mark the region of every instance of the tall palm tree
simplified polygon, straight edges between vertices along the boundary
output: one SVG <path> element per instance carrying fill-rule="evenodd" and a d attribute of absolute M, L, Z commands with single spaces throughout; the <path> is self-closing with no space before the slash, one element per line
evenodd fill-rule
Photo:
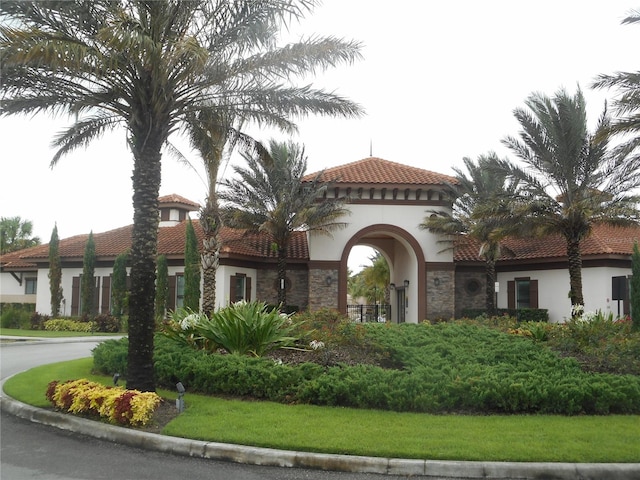
<path fill-rule="evenodd" d="M 132 231 L 128 385 L 139 390 L 154 390 L 153 357 L 155 269 L 158 222 L 158 199 L 161 176 L 161 152 L 170 135 L 181 127 L 192 114 L 201 111 L 232 111 L 245 120 L 290 131 L 296 129 L 291 117 L 313 113 L 354 117 L 362 113 L 359 106 L 339 96 L 306 86 L 293 85 L 291 78 L 359 59 L 360 44 L 332 38 L 311 38 L 286 46 L 277 47 L 275 32 L 314 9 L 317 0 L 226 1 L 222 0 L 181 1 L 177 0 L 112 0 L 39 1 L 27 2 L 4 0 L 0 4 L 0 56 L 2 67 L 2 113 L 6 115 L 45 112 L 70 114 L 76 121 L 55 139 L 56 152 L 51 165 L 73 149 L 85 146 L 105 132 L 120 126 L 124 127 L 133 156 L 133 199 L 134 215 Z"/>
<path fill-rule="evenodd" d="M 579 87 L 575 95 L 570 95 L 562 88 L 552 98 L 540 93 L 531 94 L 525 102 L 528 109 L 519 108 L 513 111 L 522 128 L 519 137 L 509 136 L 502 142 L 524 162 L 524 168 L 508 162 L 502 162 L 502 166 L 508 174 L 520 182 L 518 213 L 526 219 L 526 225 L 536 234 L 560 234 L 566 239 L 570 286 L 570 297 L 573 313 L 578 305 L 583 307 L 581 243 L 591 233 L 592 225 L 597 222 L 622 225 L 639 221 L 638 204 L 640 197 L 632 193 L 640 184 L 640 170 L 629 170 L 625 155 L 610 155 L 606 133 L 610 124 L 606 111 L 601 116 L 593 133 L 588 132 L 585 99 Z"/>
<path fill-rule="evenodd" d="M 625 139 L 621 144 L 615 147 L 614 154 L 618 153 L 628 156 L 625 166 L 628 171 L 638 171 L 640 167 L 640 70 L 635 72 L 617 72 L 612 75 L 599 75 L 592 86 L 596 88 L 616 88 L 620 94 L 612 101 L 613 113 L 619 117 L 612 121 L 607 133 L 619 136 Z M 621 23 L 625 24 L 640 23 L 640 10 L 631 12 Z"/>
<path fill-rule="evenodd" d="M 338 220 L 350 212 L 344 206 L 345 199 L 327 199 L 319 201 L 328 190 L 331 184 L 322 180 L 322 171 L 310 180 L 304 180 L 307 165 L 307 161 L 303 147 L 292 142 L 279 142 L 272 140 L 269 145 L 269 156 L 243 154 L 248 167 L 234 166 L 236 177 L 222 182 L 226 189 L 218 194 L 223 203 L 221 211 L 225 225 L 234 228 L 247 229 L 248 232 L 263 232 L 270 235 L 277 257 L 278 303 L 286 307 L 286 278 L 287 252 L 293 233 L 297 231 L 311 231 L 326 234 L 347 225 Z"/>
<path fill-rule="evenodd" d="M 206 176 L 207 194 L 205 201 L 199 212 L 200 223 L 203 230 L 201 261 L 203 281 L 202 304 L 202 311 L 209 315 L 215 310 L 216 300 L 216 274 L 219 263 L 219 257 L 221 242 L 219 235 L 222 224 L 219 208 L 217 192 L 219 170 L 222 163 L 237 146 L 242 151 L 258 155 L 265 155 L 266 151 L 260 143 L 242 131 L 243 125 L 242 120 L 231 112 L 217 111 L 219 112 L 201 111 L 189 117 L 185 127 L 191 143 L 195 150 L 199 152 L 204 166 Z M 189 166 L 194 167 L 188 162 Z"/>
<path fill-rule="evenodd" d="M 450 249 L 470 241 L 479 244 L 478 255 L 484 259 L 486 275 L 486 309 L 489 314 L 495 314 L 495 298 L 496 262 L 501 252 L 501 241 L 507 236 L 514 233 L 518 224 L 513 218 L 508 219 L 509 204 L 516 190 L 517 182 L 508 180 L 506 173 L 501 171 L 498 167 L 500 161 L 495 152 L 479 156 L 476 162 L 466 156 L 463 160 L 466 168 L 466 172 L 456 167 L 453 168 L 458 184 L 451 187 L 455 198 L 452 215 L 441 211 L 430 211 L 430 216 L 425 218 L 419 228 L 449 237 L 442 241 L 448 243 Z"/>

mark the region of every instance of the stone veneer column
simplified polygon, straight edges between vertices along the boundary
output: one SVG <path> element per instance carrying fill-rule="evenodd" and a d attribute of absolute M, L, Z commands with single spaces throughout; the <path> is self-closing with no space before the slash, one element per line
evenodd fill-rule
<path fill-rule="evenodd" d="M 314 311 L 323 308 L 338 309 L 339 282 L 338 269 L 309 268 L 309 310 Z M 331 279 L 329 284 L 327 278 Z"/>
<path fill-rule="evenodd" d="M 427 264 L 426 277 L 427 320 L 431 321 L 440 320 L 447 320 L 453 318 L 455 313 L 455 274 L 453 264 L 449 265 L 438 265 L 436 266 Z"/>

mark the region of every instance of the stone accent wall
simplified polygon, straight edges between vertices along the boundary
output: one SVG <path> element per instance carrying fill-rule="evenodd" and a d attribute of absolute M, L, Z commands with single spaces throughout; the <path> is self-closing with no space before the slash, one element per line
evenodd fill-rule
<path fill-rule="evenodd" d="M 453 294 L 456 281 L 454 271 L 450 269 L 443 270 L 427 268 L 426 276 L 427 320 L 433 321 L 438 320 L 448 320 L 454 316 L 455 306 L 455 298 Z M 419 319 L 420 322 L 425 319 Z"/>
<path fill-rule="evenodd" d="M 455 306 L 455 314 L 457 318 L 462 317 L 462 311 L 469 308 L 478 309 L 482 309 L 486 307 L 486 276 L 483 271 L 456 271 Z"/>
<path fill-rule="evenodd" d="M 323 308 L 338 309 L 338 270 L 332 269 L 309 269 L 309 301 L 308 305 L 310 310 L 313 311 Z M 332 279 L 331 283 L 327 285 L 327 276 Z"/>
<path fill-rule="evenodd" d="M 309 304 L 308 295 L 308 275 L 306 270 L 298 269 L 291 269 L 286 271 L 286 276 L 288 287 L 286 294 L 287 304 L 291 306 L 295 306 L 302 310 L 306 310 Z M 277 269 L 264 269 L 257 271 L 257 277 L 256 296 L 258 300 L 273 304 L 277 304 Z"/>

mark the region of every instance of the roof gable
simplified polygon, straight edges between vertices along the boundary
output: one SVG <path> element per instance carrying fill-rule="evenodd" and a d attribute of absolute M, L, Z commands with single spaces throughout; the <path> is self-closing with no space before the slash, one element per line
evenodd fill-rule
<path fill-rule="evenodd" d="M 374 157 L 370 157 L 341 166 L 329 168 L 321 172 L 306 175 L 303 180 L 310 181 L 320 173 L 322 181 L 328 181 L 338 184 L 349 184 L 402 186 L 415 185 L 434 185 L 457 184 L 458 182 L 454 177 Z"/>

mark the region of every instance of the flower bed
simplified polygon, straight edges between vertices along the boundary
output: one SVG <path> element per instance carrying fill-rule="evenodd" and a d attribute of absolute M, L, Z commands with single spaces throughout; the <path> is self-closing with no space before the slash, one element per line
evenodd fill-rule
<path fill-rule="evenodd" d="M 155 410 L 161 402 L 161 398 L 154 392 L 142 392 L 135 390 L 129 390 L 119 387 L 110 387 L 84 379 L 62 382 L 54 381 L 49 383 L 46 394 L 47 399 L 57 408 L 70 413 L 96 416 L 106 419 L 111 423 L 129 426 L 144 426 L 150 421 Z"/>

